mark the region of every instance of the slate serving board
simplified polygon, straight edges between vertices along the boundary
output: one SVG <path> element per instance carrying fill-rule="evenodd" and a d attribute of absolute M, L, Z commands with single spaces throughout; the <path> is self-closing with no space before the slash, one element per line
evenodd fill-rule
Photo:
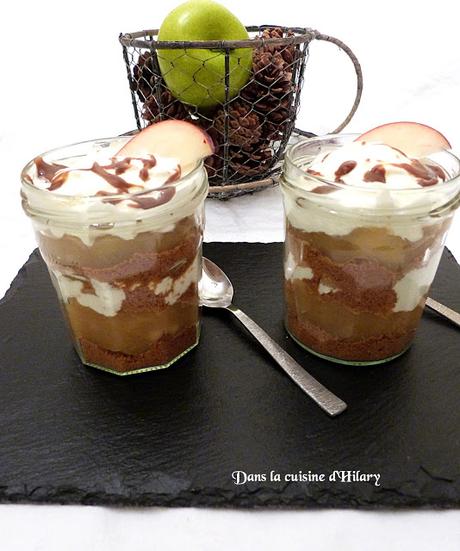
<path fill-rule="evenodd" d="M 70 344 L 46 269 L 37 252 L 33 253 L 0 305 L 0 500 L 4 502 L 38 502 L 126 505 L 280 507 L 458 507 L 460 503 L 460 346 L 458 329 L 437 316 L 426 311 L 414 346 L 402 358 L 380 367 L 349 367 L 334 365 L 305 353 L 287 337 L 282 327 L 281 244 L 214 244 L 205 245 L 205 254 L 224 267 L 236 286 L 236 303 L 265 328 L 310 372 L 349 403 L 349 409 L 335 420 L 328 417 L 293 384 L 227 312 L 205 311 L 201 345 L 174 366 L 162 371 L 121 378 L 81 365 Z M 447 250 L 430 296 L 460 311 L 460 268 Z M 328 478 L 336 471 L 381 475 L 377 486 L 375 480 L 351 482 Z M 300 472 L 326 476 L 324 481 L 286 481 L 284 477 Z M 231 476 L 237 470 L 260 478 L 237 486 Z M 281 481 L 270 481 L 270 470 L 279 474 Z"/>

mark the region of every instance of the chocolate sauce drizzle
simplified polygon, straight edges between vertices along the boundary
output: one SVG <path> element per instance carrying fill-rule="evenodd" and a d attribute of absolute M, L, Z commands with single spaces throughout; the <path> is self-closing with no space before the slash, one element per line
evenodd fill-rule
<path fill-rule="evenodd" d="M 381 164 L 377 164 L 366 172 L 363 177 L 364 182 L 377 182 L 386 183 L 386 174 L 385 167 Z"/>
<path fill-rule="evenodd" d="M 438 165 L 426 164 L 426 167 L 433 171 L 442 181 L 445 181 L 447 176 L 443 169 L 439 166 Z"/>
<path fill-rule="evenodd" d="M 129 169 L 131 162 L 131 158 L 127 157 L 129 158 L 122 159 L 119 161 L 113 161 L 111 165 L 107 165 L 103 167 L 107 170 L 110 169 L 114 170 L 116 175 L 121 175 Z"/>
<path fill-rule="evenodd" d="M 181 167 L 178 165 L 175 170 L 167 179 L 164 183 L 163 185 L 166 185 L 174 182 L 181 178 Z"/>
<path fill-rule="evenodd" d="M 353 160 L 343 162 L 335 172 L 335 183 L 344 183 L 341 177 L 352 171 L 356 166 L 357 162 Z M 313 193 L 322 194 L 326 194 L 331 193 L 335 189 L 331 186 L 325 185 L 321 185 L 316 187 L 312 191 Z M 323 176 L 320 172 L 310 169 L 306 172 L 315 176 Z"/>
<path fill-rule="evenodd" d="M 342 163 L 338 168 L 335 173 L 335 181 L 338 182 L 342 182 L 342 176 L 343 176 L 349 173 L 357 166 L 357 162 L 353 160 L 349 160 Z"/>
<path fill-rule="evenodd" d="M 129 193 L 133 188 L 137 188 L 140 186 L 127 182 L 121 175 L 125 173 L 130 167 L 133 159 L 141 161 L 143 165 L 139 172 L 139 178 L 146 183 L 149 179 L 149 170 L 156 166 L 157 162 L 154 155 L 147 159 L 141 158 L 132 158 L 128 157 L 120 160 L 112 159 L 112 163 L 108 165 L 100 165 L 96 162 L 88 169 L 77 169 L 95 173 L 103 179 L 119 193 Z M 60 188 L 66 181 L 69 173 L 72 169 L 64 165 L 45 162 L 42 157 L 38 157 L 34 160 L 39 177 L 43 178 L 49 181 L 51 185 L 46 189 L 49 191 L 54 191 Z M 154 190 L 148 190 L 149 196 L 137 195 L 133 198 L 129 198 L 130 201 L 129 206 L 134 208 L 149 209 L 165 203 L 172 199 L 176 191 L 174 186 L 166 189 Z M 166 180 L 163 184 L 163 186 L 167 185 L 176 181 L 181 178 L 181 167 L 178 165 L 174 171 Z M 108 203 L 115 205 L 121 202 L 124 199 L 116 198 L 111 199 L 107 198 L 102 201 Z M 95 196 L 104 197 L 110 197 L 112 194 L 106 191 L 98 191 Z M 155 197 L 150 196 L 151 193 L 155 193 Z M 114 173 L 109 172 L 111 169 Z"/>
<path fill-rule="evenodd" d="M 161 189 L 154 192 L 157 197 L 147 196 L 137 196 L 133 198 L 130 198 L 130 202 L 129 206 L 133 208 L 139 208 L 145 210 L 159 206 L 171 200 L 175 194 L 175 188 L 169 187 L 170 188 Z"/>
<path fill-rule="evenodd" d="M 119 199 L 112 198 L 114 199 L 104 199 L 103 202 L 115 205 L 123 201 L 122 200 L 122 199 L 117 198 Z M 105 191 L 98 191 L 95 195 L 99 197 L 110 197 L 113 195 L 109 192 Z"/>
<path fill-rule="evenodd" d="M 154 192 L 157 197 L 138 195 L 134 198 L 131 198 L 131 202 L 130 206 L 134 208 L 149 209 L 163 204 L 172 199 L 176 191 L 174 187 L 168 187 Z M 175 170 L 166 180 L 162 185 L 165 186 L 178 180 L 181 175 L 181 167 L 178 165 Z"/>
<path fill-rule="evenodd" d="M 116 174 L 112 174 L 106 170 L 109 167 L 104 167 L 95 162 L 91 168 L 86 170 L 91 171 L 98 175 L 102 178 L 113 187 L 120 193 L 128 193 L 130 189 L 138 187 L 134 185 L 129 183 L 124 179 L 120 176 Z"/>
<path fill-rule="evenodd" d="M 50 183 L 49 191 L 53 191 L 61 187 L 67 178 L 68 168 L 67 166 L 55 163 L 48 163 L 44 161 L 43 157 L 39 156 L 34 161 L 37 171 L 38 176 L 49 181 Z"/>
<path fill-rule="evenodd" d="M 324 195 L 332 192 L 336 190 L 331 186 L 325 185 L 321 185 L 319 186 L 318 186 L 313 189 L 312 190 L 313 193 L 320 194 Z"/>
<path fill-rule="evenodd" d="M 60 171 L 69 168 L 64 165 L 56 164 L 51 164 L 44 161 L 43 157 L 39 156 L 39 157 L 35 158 L 34 162 L 36 166 L 37 172 L 39 177 L 47 180 L 51 182 L 55 178 L 56 174 Z"/>
<path fill-rule="evenodd" d="M 130 167 L 133 159 L 141 161 L 143 166 L 138 175 L 143 182 L 148 181 L 149 176 L 148 171 L 156 165 L 156 160 L 153 156 L 149 159 L 133 158 L 128 157 L 118 161 L 112 158 L 112 164 L 106 165 L 99 165 L 96 161 L 90 169 L 79 169 L 93 172 L 102 178 L 120 193 L 127 193 L 130 189 L 138 187 L 134 184 L 131 184 L 121 177 Z M 51 185 L 47 190 L 52 191 L 60 188 L 65 182 L 72 169 L 63 165 L 45 162 L 42 157 L 38 157 L 34 160 L 39 177 L 43 178 L 49 181 Z M 108 172 L 109 170 L 113 170 L 115 174 Z M 175 175 L 177 170 L 172 175 L 176 179 Z"/>
<path fill-rule="evenodd" d="M 431 186 L 437 184 L 440 177 L 444 182 L 446 176 L 440 167 L 433 165 L 423 165 L 419 160 L 414 159 L 409 163 L 395 163 L 392 165 L 401 168 L 410 174 L 417 178 L 417 182 L 420 186 L 425 187 Z"/>
<path fill-rule="evenodd" d="M 391 163 L 391 165 L 400 168 L 416 178 L 418 184 L 422 187 L 427 187 L 435 185 L 441 180 L 445 181 L 447 176 L 442 168 L 433 164 L 424 164 L 416 159 L 409 159 L 410 162 L 404 163 Z M 386 183 L 386 172 L 384 164 L 378 163 L 365 173 L 363 177 L 364 182 L 375 182 Z M 353 160 L 349 160 L 342 163 L 335 173 L 335 182 L 340 183 L 344 183 L 342 177 L 352 171 L 356 167 L 357 162 Z M 334 190 L 331 186 L 322 185 L 314 188 L 312 192 L 319 194 L 326 194 Z M 321 173 L 311 169 L 307 169 L 307 173 L 316 176 L 322 176 Z"/>

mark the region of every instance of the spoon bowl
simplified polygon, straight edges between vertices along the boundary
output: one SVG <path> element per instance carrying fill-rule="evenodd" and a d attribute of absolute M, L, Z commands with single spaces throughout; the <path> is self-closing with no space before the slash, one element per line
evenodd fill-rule
<path fill-rule="evenodd" d="M 202 276 L 199 285 L 199 289 L 200 305 L 213 308 L 227 308 L 231 303 L 233 299 L 234 291 L 232 283 L 223 271 L 214 263 L 203 256 L 202 271 Z"/>

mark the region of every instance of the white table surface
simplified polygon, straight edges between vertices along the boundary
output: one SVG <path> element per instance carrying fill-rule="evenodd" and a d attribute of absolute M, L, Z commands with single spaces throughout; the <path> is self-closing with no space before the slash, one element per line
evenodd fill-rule
<path fill-rule="evenodd" d="M 164 15 L 179 2 L 139 0 L 134 4 L 112 0 L 81 0 L 74 4 L 43 0 L 33 3 L 9 2 L 0 39 L 2 82 L 0 89 L 0 161 L 3 171 L 0 211 L 0 246 L 3 261 L 0 276 L 0 297 L 35 246 L 31 230 L 21 211 L 18 196 L 20 168 L 32 157 L 49 148 L 90 138 L 114 135 L 134 127 L 126 76 L 117 39 L 118 33 L 158 27 Z M 138 550 L 290 549 L 346 550 L 458 550 L 460 546 L 460 511 L 367 512 L 351 511 L 232 511 L 201 509 L 146 509 L 118 510 L 102 507 L 13 505 L 0 505 L 0 550 L 121 550 L 129 547 Z M 449 0 L 435 2 L 389 0 L 383 3 L 332 0 L 304 3 L 288 0 L 281 6 L 279 1 L 222 0 L 245 24 L 270 23 L 311 26 L 345 41 L 357 54 L 363 66 L 365 85 L 362 103 L 348 130 L 361 131 L 391 120 L 417 120 L 431 125 L 446 133 L 457 153 L 460 149 L 460 127 L 457 115 L 460 92 L 460 53 L 456 43 L 458 23 Z M 333 46 L 313 44 L 311 51 L 298 126 L 320 133 L 330 130 L 346 113 L 353 96 L 354 74 L 346 60 Z M 206 241 L 282 241 L 282 213 L 279 190 L 274 189 L 224 203 L 208 201 Z M 460 215 L 453 225 L 447 244 L 460 260 Z"/>

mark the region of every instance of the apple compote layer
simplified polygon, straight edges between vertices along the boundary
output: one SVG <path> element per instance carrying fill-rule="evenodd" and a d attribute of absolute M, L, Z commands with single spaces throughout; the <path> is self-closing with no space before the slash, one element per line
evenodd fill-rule
<path fill-rule="evenodd" d="M 165 366 L 196 344 L 199 336 L 198 280 L 200 276 L 202 224 L 201 214 L 183 218 L 165 231 L 145 231 L 128 240 L 110 234 L 98 236 L 88 245 L 75 236 L 65 234 L 58 238 L 40 231 L 38 237 L 41 251 L 48 265 L 53 282 L 61 299 L 76 347 L 84 363 L 122 373 Z"/>
<path fill-rule="evenodd" d="M 444 223 L 424 227 L 421 239 L 413 242 L 393 234 L 386 227 L 357 227 L 347 235 L 332 236 L 322 232 L 306 232 L 287 224 L 285 270 L 286 320 L 288 331 L 302 344 L 320 354 L 345 361 L 368 362 L 384 360 L 400 354 L 410 345 L 423 310 L 425 298 L 437 267 L 442 250 L 442 239 L 446 229 Z"/>

